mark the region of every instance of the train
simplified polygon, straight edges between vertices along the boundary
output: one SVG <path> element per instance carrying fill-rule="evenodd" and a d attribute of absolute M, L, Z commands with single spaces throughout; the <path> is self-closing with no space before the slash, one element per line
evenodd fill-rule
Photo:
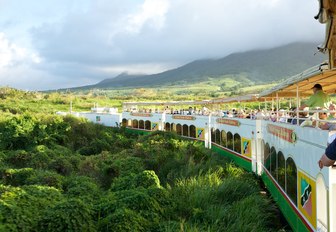
<path fill-rule="evenodd" d="M 336 32 L 336 19 L 335 15 L 336 1 L 332 0 L 320 0 L 319 14 L 315 17 L 322 23 L 326 23 L 326 34 L 324 43 L 317 48 L 321 51 L 327 53 L 329 57 L 328 62 L 315 66 L 296 75 L 271 88 L 260 93 L 228 98 L 223 98 L 200 101 L 150 102 L 125 102 L 121 114 L 115 111 L 105 112 L 94 111 L 86 113 L 76 113 L 77 116 L 84 117 L 95 123 L 113 127 L 122 127 L 141 133 L 149 133 L 153 131 L 173 131 L 183 137 L 199 141 L 207 148 L 215 151 L 220 154 L 231 158 L 238 165 L 259 176 L 274 199 L 291 227 L 295 231 L 325 231 L 336 232 L 336 165 L 320 169 L 317 163 L 327 146 L 328 139 L 335 131 L 322 130 L 315 127 L 303 127 L 299 125 L 261 118 L 249 118 L 229 117 L 225 115 L 201 110 L 196 111 L 191 107 L 186 110 L 171 111 L 169 107 L 190 106 L 206 106 L 210 104 L 225 105 L 236 102 L 242 103 L 247 102 L 272 102 L 276 111 L 276 118 L 280 117 L 279 107 L 283 99 L 288 100 L 297 106 L 300 106 L 301 99 L 312 94 L 311 88 L 317 83 L 323 85 L 323 90 L 329 94 L 336 94 L 336 46 L 335 42 Z M 149 110 L 139 110 L 140 106 Z M 294 114 L 299 117 L 298 109 Z"/>

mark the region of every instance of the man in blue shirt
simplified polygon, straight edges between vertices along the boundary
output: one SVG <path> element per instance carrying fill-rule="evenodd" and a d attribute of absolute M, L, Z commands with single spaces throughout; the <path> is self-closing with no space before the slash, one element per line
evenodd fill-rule
<path fill-rule="evenodd" d="M 330 167 L 329 166 L 335 165 L 334 164 L 336 161 L 336 139 L 334 139 L 334 140 L 331 144 L 330 143 L 326 149 L 324 154 L 323 154 L 318 162 L 318 164 L 321 170 L 324 166 Z"/>

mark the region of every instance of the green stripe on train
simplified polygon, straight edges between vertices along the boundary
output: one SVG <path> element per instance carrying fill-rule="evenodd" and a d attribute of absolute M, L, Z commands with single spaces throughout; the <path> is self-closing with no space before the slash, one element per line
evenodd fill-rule
<path fill-rule="evenodd" d="M 311 231 L 310 229 L 306 227 L 305 223 L 302 220 L 297 214 L 295 210 L 292 208 L 290 204 L 286 199 L 281 193 L 273 182 L 268 176 L 265 172 L 261 176 L 261 177 L 265 185 L 269 191 L 279 207 L 287 221 L 290 225 L 294 231 L 304 232 L 305 231 Z"/>
<path fill-rule="evenodd" d="M 221 155 L 228 157 L 233 160 L 236 164 L 248 171 L 252 171 L 252 167 L 251 162 L 234 154 L 229 152 L 229 151 L 224 150 L 219 147 L 212 145 L 212 150 L 216 152 Z"/>

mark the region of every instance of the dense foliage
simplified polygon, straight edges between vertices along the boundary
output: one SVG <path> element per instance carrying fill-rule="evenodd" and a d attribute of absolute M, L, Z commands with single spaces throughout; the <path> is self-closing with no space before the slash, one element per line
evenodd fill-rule
<path fill-rule="evenodd" d="M 274 205 L 265 195 L 261 195 L 258 182 L 254 176 L 233 165 L 230 161 L 205 149 L 201 143 L 184 140 L 171 133 L 157 132 L 141 136 L 131 133 L 124 128 L 118 129 L 107 128 L 90 123 L 82 119 L 69 116 L 59 116 L 27 109 L 13 112 L 15 102 L 32 101 L 33 97 L 27 100 L 19 99 L 17 94 L 24 94 L 20 92 L 11 97 L 8 93 L 3 99 L 0 109 L 2 113 L 0 117 L 0 231 L 275 231 L 279 229 L 277 210 Z"/>

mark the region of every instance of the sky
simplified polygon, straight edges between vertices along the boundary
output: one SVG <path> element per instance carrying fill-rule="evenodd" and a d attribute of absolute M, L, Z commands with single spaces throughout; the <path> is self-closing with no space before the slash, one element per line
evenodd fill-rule
<path fill-rule="evenodd" d="M 142 73 L 147 74 L 157 73 L 183 65 L 194 60 L 212 58 L 221 58 L 236 52 L 276 47 L 294 42 L 314 42 L 318 45 L 324 41 L 325 26 L 312 18 L 318 13 L 318 0 L 312 0 L 47 0 L 0 0 L 0 86 L 8 86 L 25 90 L 43 90 L 73 87 L 94 84 L 108 78 L 112 78 L 123 72 L 134 74 Z"/>

